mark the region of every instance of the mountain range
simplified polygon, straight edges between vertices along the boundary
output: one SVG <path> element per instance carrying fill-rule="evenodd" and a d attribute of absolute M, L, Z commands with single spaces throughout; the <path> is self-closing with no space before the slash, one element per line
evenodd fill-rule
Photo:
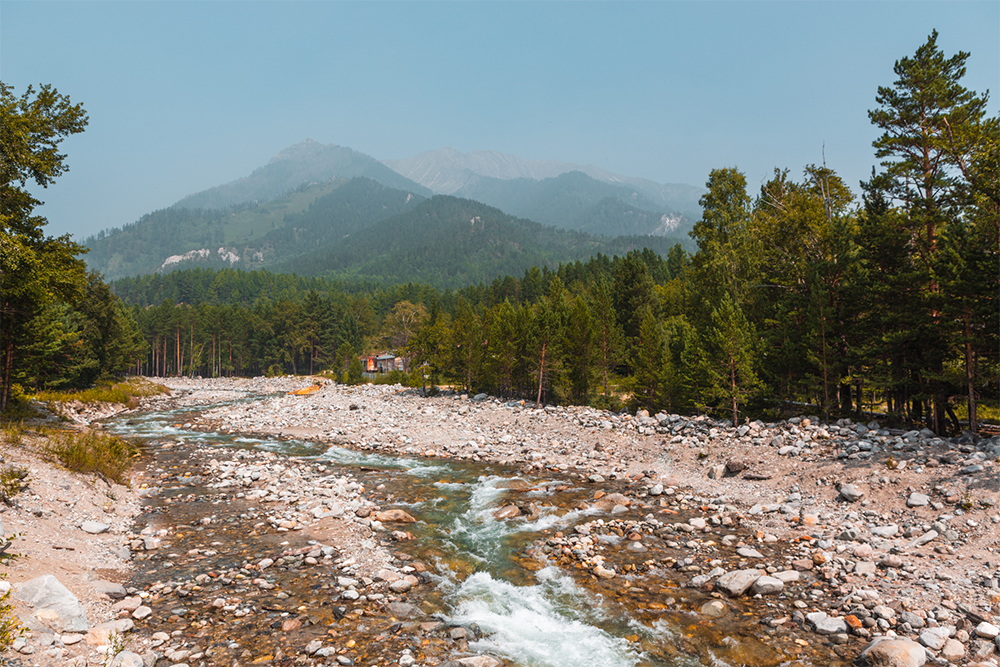
<path fill-rule="evenodd" d="M 593 166 L 573 164 L 551 160 L 528 160 L 494 151 L 477 151 L 462 153 L 449 146 L 438 150 L 424 152 L 407 159 L 389 159 L 381 161 L 393 170 L 439 194 L 455 194 L 474 183 L 478 177 L 503 180 L 526 179 L 537 181 L 556 177 L 569 172 L 580 172 L 599 182 L 630 188 L 656 204 L 654 210 L 672 210 L 696 219 L 700 217 L 699 200 L 705 189 L 685 184 L 660 184 L 647 179 L 618 175 Z"/>
<path fill-rule="evenodd" d="M 373 158 L 351 149 L 307 140 L 282 151 L 247 177 L 187 196 L 169 208 L 147 214 L 134 223 L 87 239 L 87 263 L 109 279 L 196 266 L 258 268 L 332 277 L 361 277 L 392 281 L 421 281 L 445 288 L 486 281 L 506 273 L 515 275 L 533 266 L 585 259 L 596 253 L 619 254 L 646 246 L 664 254 L 675 243 L 689 244 L 685 233 L 693 221 L 690 215 L 671 207 L 694 195 L 695 187 L 665 185 L 651 192 L 617 178 L 596 178 L 580 170 L 559 171 L 573 164 L 525 161 L 498 153 L 477 152 L 471 162 L 452 150 L 422 154 L 423 172 L 408 171 L 416 180 Z M 461 182 L 447 175 L 447 165 L 434 167 L 438 152 L 463 168 Z M 437 194 L 426 183 L 449 189 L 454 196 Z M 683 193 L 669 204 L 666 192 Z"/>

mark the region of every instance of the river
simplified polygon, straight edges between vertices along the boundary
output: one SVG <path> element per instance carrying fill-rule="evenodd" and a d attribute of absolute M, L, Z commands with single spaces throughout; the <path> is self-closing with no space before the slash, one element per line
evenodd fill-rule
<path fill-rule="evenodd" d="M 496 465 L 366 454 L 339 446 L 199 431 L 185 425 L 203 406 L 121 417 L 107 423 L 109 431 L 147 441 L 151 459 L 147 468 L 164 478 L 193 464 L 193 451 L 263 451 L 323 466 L 355 477 L 382 508 L 401 508 L 418 520 L 405 528 L 415 539 L 394 543 L 382 532 L 368 543 L 405 552 L 404 557 L 427 567 L 420 575 L 427 583 L 406 597 L 427 613 L 421 622 L 399 623 L 378 610 L 385 600 L 373 599 L 355 616 L 346 605 L 319 600 L 333 573 L 304 575 L 298 566 L 272 571 L 271 590 L 281 595 L 259 598 L 246 614 L 230 624 L 214 622 L 198 609 L 218 600 L 249 598 L 256 592 L 227 576 L 210 580 L 203 573 L 237 569 L 257 552 L 296 546 L 294 534 L 259 531 L 261 513 L 254 504 L 196 482 L 167 485 L 151 500 L 142 524 L 179 526 L 171 536 L 171 552 L 139 560 L 134 582 L 138 588 L 153 586 L 158 631 L 165 631 L 202 651 L 207 664 L 230 664 L 235 657 L 247 662 L 286 662 L 310 640 L 332 641 L 340 647 L 339 664 L 434 664 L 466 654 L 494 655 L 512 667 L 641 667 L 838 664 L 834 659 L 810 660 L 817 647 L 758 622 L 759 607 L 726 605 L 729 614 L 710 619 L 698 611 L 714 598 L 707 593 L 678 586 L 664 562 L 684 555 L 654 539 L 644 539 L 638 549 L 616 529 L 601 529 L 629 519 L 639 523 L 652 509 L 635 506 L 616 518 L 587 504 L 595 489 L 567 476 L 530 476 Z M 559 540 L 581 523 L 598 521 L 593 541 L 622 574 L 609 581 L 597 579 L 560 555 Z M 518 517 L 497 518 L 497 508 L 514 503 L 524 509 Z M 218 518 L 207 530 L 197 522 L 208 513 Z M 292 618 L 306 618 L 305 626 L 286 631 Z M 232 404 L 263 399 L 245 398 Z"/>

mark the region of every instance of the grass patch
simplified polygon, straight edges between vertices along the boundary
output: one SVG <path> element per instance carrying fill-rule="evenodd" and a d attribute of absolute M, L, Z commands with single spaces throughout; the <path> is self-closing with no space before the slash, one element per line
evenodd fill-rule
<path fill-rule="evenodd" d="M 0 469 L 0 501 L 9 506 L 14 506 L 14 497 L 23 490 L 28 487 L 28 469 L 17 465 L 8 465 Z"/>
<path fill-rule="evenodd" d="M 114 435 L 92 430 L 82 432 L 58 431 L 48 433 L 48 444 L 45 449 L 46 453 L 54 458 L 65 468 L 74 472 L 92 474 L 123 485 L 129 485 L 128 473 L 134 462 L 142 453 L 141 447 L 136 443 Z"/>
<path fill-rule="evenodd" d="M 985 402 L 977 403 L 977 418 L 980 424 L 1000 424 L 1000 404 Z M 953 407 L 956 415 L 960 421 L 968 421 L 968 401 L 956 402 Z"/>
<path fill-rule="evenodd" d="M 11 590 L 7 590 L 0 598 L 0 651 L 5 651 L 10 648 L 13 644 L 26 630 L 18 620 L 14 606 L 10 599 L 11 597 Z"/>
<path fill-rule="evenodd" d="M 77 401 L 84 403 L 113 403 L 127 405 L 131 408 L 138 407 L 140 398 L 144 397 L 170 393 L 170 389 L 142 378 L 131 378 L 125 381 L 109 385 L 99 385 L 88 390 L 63 392 L 57 391 L 44 391 L 35 395 L 36 399 L 42 401 L 62 402 Z"/>

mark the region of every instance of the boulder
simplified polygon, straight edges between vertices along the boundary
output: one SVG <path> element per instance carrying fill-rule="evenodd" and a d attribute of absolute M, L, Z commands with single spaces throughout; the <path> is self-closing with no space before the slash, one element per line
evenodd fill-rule
<path fill-rule="evenodd" d="M 401 602 L 393 602 L 386 605 L 386 611 L 391 616 L 402 619 L 412 619 L 422 617 L 426 615 L 422 610 L 412 604 Z"/>
<path fill-rule="evenodd" d="M 942 626 L 936 626 L 924 630 L 919 636 L 919 642 L 925 646 L 934 650 L 940 650 L 945 644 L 949 638 L 950 634 L 949 628 Z"/>
<path fill-rule="evenodd" d="M 735 597 L 743 594 L 761 577 L 762 571 L 755 569 L 742 570 L 732 571 L 720 576 L 715 585 L 716 589 L 721 591 L 732 597 Z"/>
<path fill-rule="evenodd" d="M 920 644 L 908 639 L 879 637 L 870 643 L 859 656 L 858 663 L 872 667 L 923 667 L 926 662 L 926 651 Z"/>
<path fill-rule="evenodd" d="M 32 606 L 32 613 L 35 618 L 58 633 L 71 632 L 87 632 L 89 624 L 85 610 L 77 598 L 52 575 L 44 575 L 14 586 L 14 597 Z"/>
<path fill-rule="evenodd" d="M 849 502 L 855 502 L 859 500 L 863 497 L 865 492 L 861 489 L 853 484 L 844 484 L 840 490 L 840 497 Z"/>
<path fill-rule="evenodd" d="M 965 656 L 965 648 L 962 643 L 955 639 L 948 639 L 942 648 L 940 654 L 942 658 L 952 662 L 957 662 Z"/>
<path fill-rule="evenodd" d="M 107 524 L 95 521 L 85 521 L 79 526 L 83 531 L 92 534 L 100 534 L 109 530 L 110 526 Z"/>
<path fill-rule="evenodd" d="M 93 583 L 93 587 L 97 593 L 106 595 L 113 600 L 121 600 L 125 598 L 127 594 L 123 584 L 100 580 Z"/>
<path fill-rule="evenodd" d="M 784 589 L 784 584 L 782 580 L 775 577 L 767 576 L 762 576 L 751 586 L 751 595 L 771 595 L 780 593 Z"/>
<path fill-rule="evenodd" d="M 503 520 L 516 517 L 520 514 L 520 509 L 515 505 L 511 504 L 502 507 L 494 511 L 493 515 L 496 520 Z"/>
<path fill-rule="evenodd" d="M 996 639 L 999 634 L 1000 636 L 1000 627 L 985 621 L 982 621 L 975 629 L 975 634 L 980 637 L 992 640 Z"/>
<path fill-rule="evenodd" d="M 375 515 L 375 519 L 380 522 L 416 523 L 416 519 L 403 510 L 399 509 L 391 509 L 379 512 Z"/>

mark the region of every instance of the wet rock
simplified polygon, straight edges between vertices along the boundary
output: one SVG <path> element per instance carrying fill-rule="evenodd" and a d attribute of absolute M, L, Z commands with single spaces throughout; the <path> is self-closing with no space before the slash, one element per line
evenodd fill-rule
<path fill-rule="evenodd" d="M 15 586 L 13 596 L 33 607 L 32 613 L 35 618 L 56 632 L 87 632 L 89 624 L 85 610 L 77 598 L 53 575 L 44 575 Z"/>
<path fill-rule="evenodd" d="M 502 507 L 493 513 L 494 518 L 498 520 L 506 520 L 520 515 L 520 509 L 515 505 L 511 504 Z"/>
<path fill-rule="evenodd" d="M 602 579 L 611 579 L 616 577 L 617 573 L 612 569 L 603 567 L 602 565 L 597 565 L 593 571 L 596 576 Z"/>
<path fill-rule="evenodd" d="M 403 619 L 413 619 L 422 617 L 426 615 L 425 613 L 413 604 L 401 602 L 393 602 L 386 605 L 386 609 L 387 613 L 396 618 Z"/>
<path fill-rule="evenodd" d="M 874 667 L 923 667 L 926 662 L 926 651 L 920 644 L 908 639 L 879 637 L 873 641 L 863 650 L 858 659 L 858 663 Z"/>
<path fill-rule="evenodd" d="M 416 519 L 403 510 L 399 509 L 391 509 L 379 512 L 375 515 L 375 519 L 380 522 L 412 523 L 416 523 Z"/>
<path fill-rule="evenodd" d="M 503 667 L 503 662 L 491 656 L 480 655 L 482 656 L 472 656 L 450 660 L 439 665 L 439 667 Z"/>
<path fill-rule="evenodd" d="M 389 588 L 395 593 L 405 593 L 412 589 L 413 584 L 408 578 L 401 578 L 390 583 Z"/>
<path fill-rule="evenodd" d="M 601 511 L 612 511 L 617 507 L 627 507 L 632 501 L 620 493 L 611 493 L 593 502 L 592 507 Z"/>
<path fill-rule="evenodd" d="M 716 618 L 722 616 L 726 610 L 726 606 L 722 601 L 716 600 L 712 600 L 702 605 L 699 612 L 704 616 L 710 618 Z"/>

